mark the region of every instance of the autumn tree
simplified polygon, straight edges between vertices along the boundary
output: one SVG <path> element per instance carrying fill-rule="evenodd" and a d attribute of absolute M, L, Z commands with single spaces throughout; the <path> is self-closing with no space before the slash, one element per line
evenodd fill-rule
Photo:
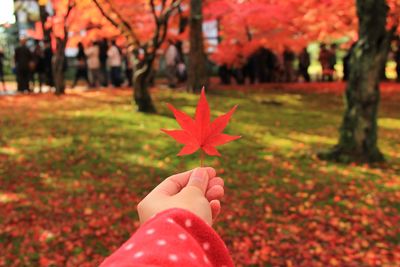
<path fill-rule="evenodd" d="M 321 155 L 322 158 L 331 159 L 344 162 L 355 161 L 369 163 L 383 161 L 384 158 L 377 145 L 378 136 L 377 117 L 380 94 L 379 86 L 381 71 L 385 63 L 393 34 L 396 28 L 395 25 L 390 31 L 386 31 L 388 8 L 385 0 L 357 0 L 357 14 L 359 21 L 358 39 L 351 57 L 351 68 L 350 75 L 345 94 L 346 105 L 342 123 L 340 130 L 340 136 L 338 144 L 329 152 Z"/>
<path fill-rule="evenodd" d="M 50 41 L 51 39 L 51 29 L 50 27 L 46 27 L 46 23 L 49 16 L 49 14 L 46 9 L 47 0 L 37 0 L 39 6 L 40 20 L 42 28 L 43 36 L 44 41 Z"/>
<path fill-rule="evenodd" d="M 78 42 L 86 43 L 89 41 L 106 37 L 108 38 L 120 35 L 119 31 L 114 27 L 105 19 L 101 15 L 97 7 L 93 4 L 92 0 L 51 0 L 53 10 L 53 14 L 46 14 L 44 6 L 47 0 L 38 0 L 41 10 L 41 14 L 47 18 L 44 27 L 44 32 L 43 36 L 44 40 L 51 39 L 53 48 L 55 48 L 53 62 L 53 70 L 56 90 L 56 94 L 64 94 L 65 88 L 65 80 L 64 73 L 66 64 L 65 51 L 66 47 L 76 47 Z M 82 32 L 86 33 L 82 37 Z M 44 18 L 41 19 L 43 24 Z"/>
<path fill-rule="evenodd" d="M 202 1 L 200 0 L 190 0 L 190 16 L 189 20 L 190 30 L 190 35 L 189 39 L 190 43 L 189 59 L 188 78 L 188 90 L 191 92 L 200 92 L 200 90 L 203 86 L 207 86 L 208 82 L 207 65 L 206 56 L 204 50 L 203 36 L 202 27 L 203 22 Z"/>
<path fill-rule="evenodd" d="M 217 48 L 216 52 L 211 55 L 211 60 L 220 65 L 240 67 L 244 64 L 246 59 L 260 47 L 267 47 L 276 52 L 280 52 L 286 44 L 295 48 L 301 48 L 306 42 L 306 38 L 299 34 L 297 29 L 289 24 L 305 15 L 297 10 L 299 6 L 294 0 L 282 1 L 281 2 L 264 0 L 254 1 L 216 0 L 218 1 L 206 1 L 204 10 L 205 20 L 217 20 L 219 27 L 219 38 L 220 43 Z"/>
<path fill-rule="evenodd" d="M 166 38 L 168 33 L 169 21 L 171 17 L 178 8 L 182 0 L 162 0 L 158 1 L 154 0 L 147 1 L 143 0 L 128 1 L 118 0 L 93 0 L 103 16 L 125 36 L 127 45 L 133 45 L 138 52 L 142 54 L 142 60 L 137 64 L 134 76 L 134 88 L 133 99 L 137 106 L 139 111 L 152 113 L 156 111 L 149 90 L 149 78 L 153 70 L 153 64 L 158 50 L 161 46 Z"/>
<path fill-rule="evenodd" d="M 53 70 L 55 90 L 56 94 L 59 95 L 64 94 L 65 90 L 65 83 L 64 70 L 66 62 L 65 51 L 69 36 L 68 27 L 69 29 L 70 17 L 71 13 L 76 5 L 75 0 L 51 0 L 54 8 L 54 15 L 50 18 L 49 18 L 56 45 L 55 50 L 53 62 Z"/>
<path fill-rule="evenodd" d="M 219 0 L 209 2 L 206 13 L 208 17 L 218 18 L 222 25 L 222 42 L 212 58 L 216 63 L 234 65 L 239 53 L 249 57 L 259 46 L 265 46 L 279 53 L 286 44 L 296 51 L 313 41 L 331 42 L 338 38 L 347 37 L 352 41 L 358 40 L 351 58 L 351 72 L 345 95 L 346 106 L 340 131 L 339 143 L 328 153 L 319 154 L 323 158 L 343 161 L 376 162 L 384 159 L 377 145 L 377 114 L 379 102 L 379 84 L 381 71 L 385 66 L 391 39 L 395 31 L 399 32 L 398 24 L 400 11 L 398 0 L 358 0 L 355 5 L 353 1 L 288 0 L 279 2 L 270 0 L 249 1 Z M 235 49 L 233 41 L 239 41 L 243 44 L 241 50 Z M 262 19 L 262 15 L 268 19 Z"/>

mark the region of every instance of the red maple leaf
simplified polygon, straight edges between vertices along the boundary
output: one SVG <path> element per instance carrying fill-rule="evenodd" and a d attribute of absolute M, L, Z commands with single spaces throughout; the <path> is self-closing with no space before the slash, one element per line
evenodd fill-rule
<path fill-rule="evenodd" d="M 182 130 L 168 130 L 162 129 L 162 131 L 174 138 L 177 142 L 185 145 L 178 154 L 178 156 L 188 155 L 193 153 L 200 149 L 202 149 L 206 154 L 214 156 L 220 156 L 220 154 L 215 147 L 240 138 L 240 136 L 233 136 L 221 133 L 227 125 L 233 113 L 237 107 L 236 105 L 227 113 L 216 118 L 211 124 L 210 121 L 210 111 L 208 103 L 206 99 L 204 87 L 203 87 L 199 101 L 196 110 L 195 118 L 194 120 L 189 116 L 183 112 L 178 110 L 170 104 L 167 104 L 168 108 L 173 112 L 176 119 Z"/>

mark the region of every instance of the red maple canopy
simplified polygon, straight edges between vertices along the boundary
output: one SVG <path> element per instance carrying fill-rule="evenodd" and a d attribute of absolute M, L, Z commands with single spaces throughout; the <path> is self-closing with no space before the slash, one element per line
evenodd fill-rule
<path fill-rule="evenodd" d="M 218 47 L 217 52 L 212 56 L 212 60 L 220 64 L 236 65 L 239 55 L 247 57 L 259 47 L 265 47 L 281 53 L 286 45 L 295 51 L 299 51 L 311 42 L 321 41 L 330 43 L 340 38 L 347 37 L 352 41 L 348 44 L 357 39 L 358 20 L 356 14 L 355 1 L 341 0 L 287 0 L 283 1 L 265 0 L 220 0 L 214 1 L 208 0 L 204 10 L 205 18 L 210 20 L 217 19 L 219 23 L 220 36 L 222 40 Z M 400 2 L 396 0 L 387 0 L 390 8 L 387 27 L 389 28 L 399 21 L 400 11 Z"/>
<path fill-rule="evenodd" d="M 210 58 L 218 64 L 226 63 L 234 65 L 239 53 L 245 57 L 251 54 L 259 47 L 266 47 L 280 53 L 286 45 L 298 52 L 310 42 L 317 41 L 331 42 L 339 38 L 346 37 L 353 41 L 357 39 L 357 20 L 355 2 L 346 0 L 287 0 L 283 1 L 267 0 L 206 0 L 203 11 L 205 20 L 218 20 L 220 41 L 216 53 Z M 109 22 L 101 13 L 92 0 L 85 0 L 75 1 L 76 6 L 66 22 L 63 17 L 67 11 L 67 3 L 72 0 L 51 0 L 56 15 L 49 19 L 48 26 L 53 27 L 53 31 L 56 36 L 62 35 L 63 24 L 67 22 L 70 35 L 69 46 L 75 46 L 78 41 L 121 36 L 128 24 L 136 39 L 143 43 L 149 42 L 153 35 L 155 28 L 154 18 L 148 0 L 97 0 L 108 14 L 114 19 L 121 21 L 121 25 L 117 28 Z M 168 27 L 168 38 L 179 39 L 187 39 L 187 30 L 182 33 L 178 32 L 179 15 L 174 13 L 170 20 Z M 388 28 L 399 22 L 400 10 L 400 3 L 396 0 L 388 0 L 389 9 Z M 181 5 L 182 7 L 180 15 L 187 16 L 190 1 L 184 0 Z M 171 1 L 156 1 L 156 11 L 161 13 L 160 6 L 165 2 L 166 7 Z M 128 40 L 126 35 L 119 40 L 131 43 L 136 40 Z M 120 19 L 112 12 L 116 10 L 120 15 Z"/>

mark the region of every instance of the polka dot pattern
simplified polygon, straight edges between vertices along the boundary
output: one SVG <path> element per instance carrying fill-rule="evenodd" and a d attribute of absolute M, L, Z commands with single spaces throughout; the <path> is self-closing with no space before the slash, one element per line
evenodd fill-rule
<path fill-rule="evenodd" d="M 189 252 L 189 256 L 193 259 L 197 259 L 197 257 L 193 252 Z"/>
<path fill-rule="evenodd" d="M 116 251 L 101 264 L 100 267 L 125 266 L 168 266 L 172 267 L 193 266 L 203 266 L 232 267 L 234 266 L 224 243 L 211 227 L 195 215 L 185 210 L 177 209 L 172 209 L 158 214 L 152 219 L 143 224 L 137 231 L 121 248 Z"/>
<path fill-rule="evenodd" d="M 166 245 L 168 243 L 164 240 L 162 239 L 157 241 L 157 245 L 162 246 Z"/>
<path fill-rule="evenodd" d="M 148 235 L 154 234 L 155 230 L 156 229 L 150 228 L 152 229 L 148 229 L 146 232 L 147 236 Z"/>
<path fill-rule="evenodd" d="M 169 254 L 168 258 L 170 258 L 168 259 L 174 262 L 177 262 L 178 260 L 178 256 L 175 254 Z"/>
<path fill-rule="evenodd" d="M 203 249 L 207 251 L 208 250 L 210 249 L 210 244 L 208 242 L 204 242 L 206 243 L 203 243 Z"/>
<path fill-rule="evenodd" d="M 179 239 L 184 240 L 188 239 L 187 238 L 187 236 L 183 233 L 182 233 L 178 235 Z"/>
<path fill-rule="evenodd" d="M 190 219 L 186 219 L 185 222 L 185 226 L 188 228 L 192 226 L 192 221 Z"/>
<path fill-rule="evenodd" d="M 125 246 L 125 250 L 131 250 L 133 248 L 134 244 L 133 243 L 129 243 L 129 244 Z"/>
<path fill-rule="evenodd" d="M 208 257 L 205 255 L 203 255 L 203 259 L 205 263 L 209 264 L 210 263 Z"/>
<path fill-rule="evenodd" d="M 139 258 L 143 256 L 144 254 L 144 252 L 142 251 L 138 251 L 140 252 L 137 252 L 134 254 L 134 258 Z"/>

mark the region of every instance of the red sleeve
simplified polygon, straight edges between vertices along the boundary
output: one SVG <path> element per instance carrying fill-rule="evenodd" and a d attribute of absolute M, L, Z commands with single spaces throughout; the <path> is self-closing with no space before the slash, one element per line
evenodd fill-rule
<path fill-rule="evenodd" d="M 170 209 L 158 214 L 140 227 L 135 234 L 101 264 L 100 267 L 157 266 L 175 266 L 179 267 L 186 266 L 200 267 L 207 266 L 224 267 L 229 267 L 233 266 L 233 262 L 223 241 L 215 231 L 201 219 L 192 213 L 182 209 Z"/>

